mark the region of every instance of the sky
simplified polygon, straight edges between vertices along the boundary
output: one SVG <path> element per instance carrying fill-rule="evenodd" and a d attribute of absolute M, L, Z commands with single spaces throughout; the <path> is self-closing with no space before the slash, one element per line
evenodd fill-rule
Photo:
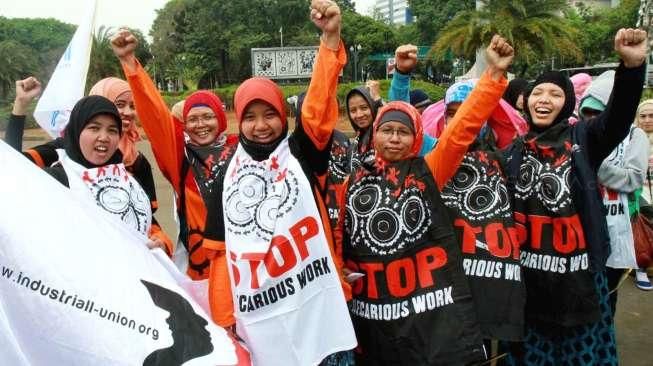
<path fill-rule="evenodd" d="M 96 21 L 96 27 L 102 26 L 115 27 L 126 26 L 139 29 L 147 36 L 150 28 L 156 16 L 155 10 L 163 7 L 168 0 L 97 0 Z M 46 18 L 51 17 L 72 24 L 79 24 L 86 5 L 93 0 L 0 0 L 0 15 L 11 18 Z M 376 0 L 355 0 L 358 13 L 371 14 L 371 8 Z M 248 1 L 246 0 L 224 0 L 228 1 Z"/>
<path fill-rule="evenodd" d="M 138 29 L 147 35 L 156 15 L 155 10 L 163 7 L 168 0 L 97 0 L 96 19 L 96 27 L 103 25 L 113 27 L 127 26 Z M 11 18 L 54 18 L 70 24 L 79 24 L 87 6 L 93 0 L 0 0 L 0 15 Z"/>

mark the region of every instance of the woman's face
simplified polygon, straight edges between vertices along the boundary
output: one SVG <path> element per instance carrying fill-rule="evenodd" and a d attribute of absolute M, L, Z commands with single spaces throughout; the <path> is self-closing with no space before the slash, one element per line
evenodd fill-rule
<path fill-rule="evenodd" d="M 448 104 L 447 103 L 445 114 L 445 125 L 448 124 L 455 115 L 460 107 L 462 103 L 460 102 L 452 102 Z"/>
<path fill-rule="evenodd" d="M 91 163 L 98 166 L 103 165 L 112 157 L 118 148 L 120 137 L 119 129 L 114 118 L 106 114 L 100 114 L 93 117 L 85 126 L 80 134 L 79 141 L 80 149 L 85 159 Z"/>
<path fill-rule="evenodd" d="M 373 122 L 372 111 L 370 106 L 367 101 L 362 95 L 358 94 L 354 94 L 349 98 L 348 109 L 349 117 L 359 129 L 364 129 L 370 126 Z"/>
<path fill-rule="evenodd" d="M 389 162 L 393 162 L 401 160 L 409 156 L 414 142 L 415 136 L 411 129 L 407 126 L 400 122 L 391 121 L 382 124 L 376 131 L 374 137 L 374 147 L 383 159 Z"/>
<path fill-rule="evenodd" d="M 560 87 L 552 83 L 541 83 L 534 87 L 528 99 L 528 108 L 534 125 L 538 127 L 549 127 L 557 117 L 565 104 L 565 93 Z"/>
<path fill-rule="evenodd" d="M 124 132 L 131 127 L 137 120 L 137 115 L 135 109 L 132 92 L 129 91 L 124 93 L 117 97 L 114 103 L 118 110 L 122 121 L 122 128 Z"/>
<path fill-rule="evenodd" d="M 268 144 L 278 139 L 281 135 L 283 131 L 283 123 L 277 111 L 267 103 L 255 101 L 248 105 L 243 116 L 240 127 L 240 132 L 249 140 L 261 144 Z"/>
<path fill-rule="evenodd" d="M 184 125 L 184 130 L 189 137 L 192 143 L 196 145 L 203 146 L 212 144 L 216 140 L 218 133 L 218 121 L 216 115 L 210 107 L 204 106 L 198 106 L 190 109 L 186 117 Z"/>
<path fill-rule="evenodd" d="M 642 107 L 638 113 L 637 118 L 640 129 L 641 128 L 647 133 L 653 133 L 653 105 L 646 105 Z"/>

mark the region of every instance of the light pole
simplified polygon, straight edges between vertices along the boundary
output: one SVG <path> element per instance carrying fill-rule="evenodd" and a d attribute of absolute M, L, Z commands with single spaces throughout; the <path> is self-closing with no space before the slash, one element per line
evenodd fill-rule
<path fill-rule="evenodd" d="M 352 45 L 349 49 L 351 54 L 353 54 L 354 58 L 354 82 L 358 81 L 357 80 L 357 60 L 359 52 L 362 50 L 362 46 L 359 44 L 355 45 L 357 46 Z"/>

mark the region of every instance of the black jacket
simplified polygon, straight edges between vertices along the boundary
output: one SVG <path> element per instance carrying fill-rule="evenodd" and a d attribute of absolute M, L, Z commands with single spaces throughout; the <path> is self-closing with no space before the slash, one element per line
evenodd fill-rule
<path fill-rule="evenodd" d="M 616 71 L 615 80 L 610 99 L 604 111 L 598 117 L 572 125 L 572 171 L 575 179 L 571 182 L 572 201 L 578 209 L 586 240 L 589 247 L 591 268 L 595 271 L 603 271 L 610 252 L 610 242 L 604 212 L 604 207 L 597 179 L 597 172 L 602 162 L 629 133 L 641 97 L 644 80 L 645 65 L 635 68 L 627 68 L 621 63 Z M 515 183 L 518 176 L 523 153 L 523 139 L 519 138 L 506 151 L 508 186 L 512 198 L 514 196 Z"/>

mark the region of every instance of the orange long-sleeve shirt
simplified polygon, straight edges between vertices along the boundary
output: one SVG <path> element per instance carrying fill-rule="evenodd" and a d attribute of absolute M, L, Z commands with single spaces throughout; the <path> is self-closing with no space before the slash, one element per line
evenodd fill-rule
<path fill-rule="evenodd" d="M 454 176 L 469 146 L 475 139 L 483 125 L 498 104 L 508 83 L 504 76 L 497 80 L 493 80 L 489 72 L 485 72 L 470 95 L 460 107 L 454 117 L 438 140 L 436 147 L 424 156 L 425 162 L 432 175 L 439 190 Z M 337 227 L 334 228 L 335 246 L 335 251 L 338 256 L 336 260 L 342 262 L 344 218 L 345 210 L 341 209 Z M 346 180 L 344 184 L 337 189 L 337 200 L 340 207 L 344 207 L 346 203 L 346 195 L 350 181 Z"/>
<path fill-rule="evenodd" d="M 166 104 L 155 85 L 138 61 L 134 70 L 123 64 L 123 69 L 133 94 L 136 110 L 139 118 L 149 140 L 158 165 L 162 173 L 171 184 L 176 194 L 178 207 L 182 207 L 180 200 L 182 196 L 182 189 L 185 190 L 185 218 L 188 235 L 189 264 L 188 275 L 194 279 L 203 279 L 209 276 L 209 262 L 206 249 L 202 247 L 203 233 L 206 217 L 206 208 L 194 179 L 191 168 L 185 177 L 181 177 L 182 164 L 186 158 L 184 150 L 185 146 L 183 130 L 181 124 L 175 122 Z"/>
<path fill-rule="evenodd" d="M 424 159 L 434 177 L 439 190 L 453 177 L 469 147 L 474 141 L 483 125 L 487 121 L 499 102 L 508 84 L 507 78 L 503 77 L 496 81 L 492 79 L 490 74 L 487 70 L 479 80 L 467 99 L 462 104 L 451 121 L 447 126 L 438 140 L 435 148 L 425 155 Z"/>

